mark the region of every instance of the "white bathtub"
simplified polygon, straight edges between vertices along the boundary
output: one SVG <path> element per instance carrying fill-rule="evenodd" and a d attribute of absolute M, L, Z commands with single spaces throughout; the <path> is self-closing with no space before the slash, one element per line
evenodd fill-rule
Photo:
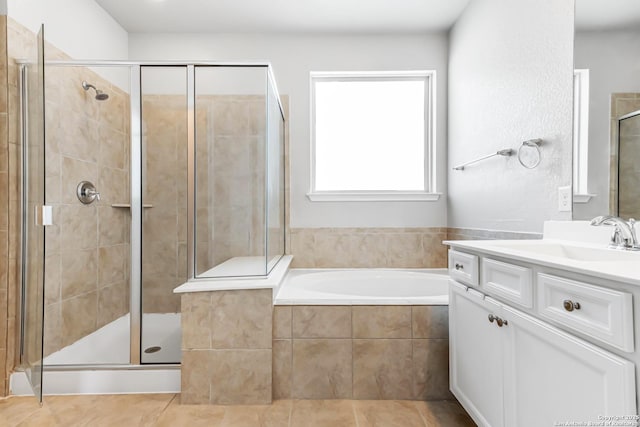
<path fill-rule="evenodd" d="M 274 301 L 274 305 L 448 305 L 448 275 L 446 269 L 290 269 L 279 288 Z"/>

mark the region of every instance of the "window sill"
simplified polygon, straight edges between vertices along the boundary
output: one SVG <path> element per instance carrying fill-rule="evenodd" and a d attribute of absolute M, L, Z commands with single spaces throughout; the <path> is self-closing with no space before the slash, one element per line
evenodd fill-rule
<path fill-rule="evenodd" d="M 410 201 L 438 201 L 442 193 L 435 193 L 403 191 L 392 192 L 378 191 L 374 191 L 350 192 L 345 191 L 341 192 L 315 192 L 307 193 L 307 198 L 313 202 L 365 202 Z"/>
<path fill-rule="evenodd" d="M 584 204 L 584 203 L 588 203 L 591 199 L 592 198 L 596 196 L 596 194 L 573 194 L 573 203 Z"/>

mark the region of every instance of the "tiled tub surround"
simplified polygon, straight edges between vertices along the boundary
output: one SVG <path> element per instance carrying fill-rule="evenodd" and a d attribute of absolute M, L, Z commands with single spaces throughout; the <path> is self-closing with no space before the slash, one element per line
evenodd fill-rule
<path fill-rule="evenodd" d="M 369 399 L 432 400 L 451 399 L 448 380 L 448 321 L 447 306 L 275 306 L 273 321 L 273 399 Z"/>
<path fill-rule="evenodd" d="M 272 402 L 272 317 L 273 310 L 271 289 L 258 289 L 184 293 L 181 297 L 182 311 L 182 371 L 181 402 L 185 404 L 268 404 Z"/>
<path fill-rule="evenodd" d="M 287 249 L 294 257 L 292 268 L 360 267 L 379 268 L 446 268 L 446 247 L 441 244 L 447 237 L 447 228 L 292 228 L 290 232 L 290 244 Z"/>
<path fill-rule="evenodd" d="M 447 264 L 447 249 L 441 242 L 446 240 L 507 239 L 539 239 L 543 235 L 536 233 L 525 233 L 477 229 L 436 227 L 416 228 L 399 228 L 385 227 L 383 228 L 292 228 L 288 233 L 287 252 L 294 255 L 293 268 L 325 268 L 329 267 L 348 268 L 445 268 Z"/>

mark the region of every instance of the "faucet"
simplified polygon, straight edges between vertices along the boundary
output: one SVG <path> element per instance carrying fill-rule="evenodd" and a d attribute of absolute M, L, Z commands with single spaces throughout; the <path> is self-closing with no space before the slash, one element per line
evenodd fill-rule
<path fill-rule="evenodd" d="M 635 219 L 631 218 L 628 222 L 618 217 L 606 215 L 607 216 L 599 216 L 591 220 L 590 225 L 594 226 L 607 225 L 612 225 L 615 227 L 608 247 L 612 249 L 635 250 L 640 250 L 640 244 L 637 237 L 635 227 Z"/>

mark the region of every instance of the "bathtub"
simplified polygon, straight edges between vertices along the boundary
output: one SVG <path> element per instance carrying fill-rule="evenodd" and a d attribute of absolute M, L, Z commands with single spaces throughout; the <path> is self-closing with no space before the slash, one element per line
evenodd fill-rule
<path fill-rule="evenodd" d="M 446 269 L 290 269 L 279 288 L 274 301 L 274 305 L 448 305 L 448 273 Z"/>

